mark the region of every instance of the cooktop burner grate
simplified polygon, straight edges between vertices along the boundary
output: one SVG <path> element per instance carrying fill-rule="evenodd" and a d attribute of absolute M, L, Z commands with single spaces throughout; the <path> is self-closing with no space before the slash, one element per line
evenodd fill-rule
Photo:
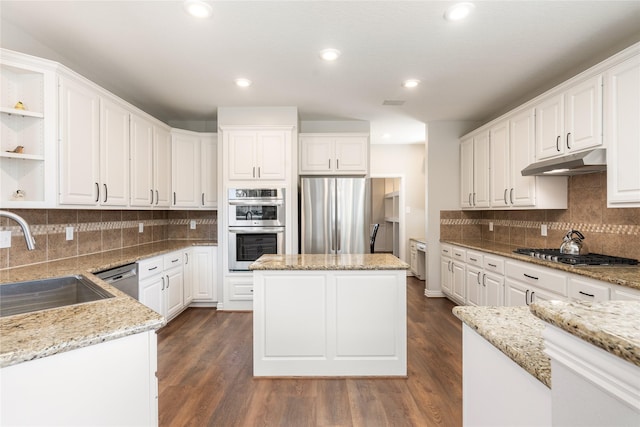
<path fill-rule="evenodd" d="M 545 249 L 519 248 L 513 252 L 520 254 L 526 255 L 549 261 L 562 263 L 577 266 L 617 266 L 638 265 L 638 260 L 627 258 L 611 256 L 593 253 L 582 255 L 573 255 L 563 254 L 557 249 Z"/>

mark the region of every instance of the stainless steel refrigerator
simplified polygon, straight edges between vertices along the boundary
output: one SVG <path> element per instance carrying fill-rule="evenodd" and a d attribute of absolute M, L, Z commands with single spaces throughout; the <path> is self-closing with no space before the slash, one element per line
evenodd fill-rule
<path fill-rule="evenodd" d="M 358 254 L 369 253 L 369 195 L 368 180 L 364 178 L 326 177 L 302 177 L 301 181 L 300 210 L 300 251 L 304 254 Z"/>

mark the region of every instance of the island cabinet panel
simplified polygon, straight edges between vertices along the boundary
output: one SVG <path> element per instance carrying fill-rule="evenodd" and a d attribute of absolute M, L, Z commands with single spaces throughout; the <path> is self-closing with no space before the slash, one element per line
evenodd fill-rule
<path fill-rule="evenodd" d="M 254 270 L 254 376 L 286 377 L 291 376 L 406 376 L 406 270 Z"/>

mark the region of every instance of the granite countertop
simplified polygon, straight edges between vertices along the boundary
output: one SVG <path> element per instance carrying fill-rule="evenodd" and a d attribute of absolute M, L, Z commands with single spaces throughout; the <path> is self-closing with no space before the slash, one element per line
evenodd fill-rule
<path fill-rule="evenodd" d="M 490 307 L 458 306 L 453 309 L 453 314 L 461 320 L 516 363 L 548 387 L 551 388 L 551 366 L 549 357 L 544 353 L 544 344 L 542 336 L 542 332 L 545 326 L 544 322 L 533 315 L 527 306 L 511 307 Z"/>
<path fill-rule="evenodd" d="M 575 302 L 549 301 L 533 303 L 530 307 L 532 313 L 539 318 L 559 328 L 631 363 L 640 366 L 640 302 L 634 301 L 609 301 L 596 303 L 588 302 Z"/>
<path fill-rule="evenodd" d="M 336 255 L 314 254 L 290 255 L 263 255 L 256 261 L 249 266 L 249 270 L 405 270 L 409 268 L 409 265 L 393 255 L 389 254 L 377 253 L 379 254 L 354 254 Z"/>
<path fill-rule="evenodd" d="M 166 323 L 165 319 L 159 314 L 91 274 L 100 271 L 195 245 L 216 245 L 213 241 L 166 241 L 90 255 L 8 269 L 0 270 L 0 285 L 4 283 L 70 275 L 81 275 L 109 291 L 115 297 L 87 303 L 9 316 L 0 318 L 0 368 L 131 335 L 160 328 Z"/>
<path fill-rule="evenodd" d="M 517 254 L 513 252 L 518 247 L 510 245 L 476 240 L 466 241 L 455 241 L 441 240 L 441 243 L 456 245 L 514 259 L 568 272 L 574 274 L 580 275 L 602 281 L 640 290 L 640 266 L 611 267 L 607 266 L 594 266 L 590 267 L 574 266 L 555 262 L 551 262 L 542 260 L 528 256 Z"/>

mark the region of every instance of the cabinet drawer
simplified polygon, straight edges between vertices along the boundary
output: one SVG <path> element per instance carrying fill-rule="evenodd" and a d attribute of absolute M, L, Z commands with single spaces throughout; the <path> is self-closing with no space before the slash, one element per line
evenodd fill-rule
<path fill-rule="evenodd" d="M 235 283 L 231 282 L 229 285 L 230 289 L 230 300 L 243 301 L 249 300 L 253 300 L 253 283 Z"/>
<path fill-rule="evenodd" d="M 452 255 L 452 246 L 450 245 L 441 245 L 441 255 L 447 257 L 451 257 Z"/>
<path fill-rule="evenodd" d="M 595 302 L 606 301 L 610 300 L 610 287 L 605 283 L 600 283 L 596 281 L 582 278 L 572 277 L 569 280 L 569 295 L 572 300 L 592 301 Z"/>
<path fill-rule="evenodd" d="M 158 274 L 162 273 L 164 269 L 163 258 L 162 256 L 146 259 L 138 262 L 139 276 L 139 280 L 142 280 L 148 277 Z"/>
<path fill-rule="evenodd" d="M 485 270 L 497 273 L 503 275 L 504 273 L 504 259 L 491 256 L 484 256 L 483 266 Z"/>
<path fill-rule="evenodd" d="M 466 254 L 466 263 L 472 265 L 477 266 L 482 268 L 483 266 L 483 256 L 481 253 L 472 251 L 467 251 Z"/>
<path fill-rule="evenodd" d="M 506 264 L 506 275 L 511 278 L 523 283 L 554 292 L 562 296 L 568 296 L 566 275 L 554 273 L 546 269 L 538 267 L 533 267 L 520 262 L 508 261 Z"/>
<path fill-rule="evenodd" d="M 183 259 L 182 252 L 173 252 L 168 254 L 164 255 L 164 269 L 167 270 L 175 267 L 180 266 L 183 264 Z"/>
<path fill-rule="evenodd" d="M 457 260 L 462 262 L 466 262 L 466 250 L 457 247 L 453 247 L 452 250 L 452 256 L 454 260 Z"/>

